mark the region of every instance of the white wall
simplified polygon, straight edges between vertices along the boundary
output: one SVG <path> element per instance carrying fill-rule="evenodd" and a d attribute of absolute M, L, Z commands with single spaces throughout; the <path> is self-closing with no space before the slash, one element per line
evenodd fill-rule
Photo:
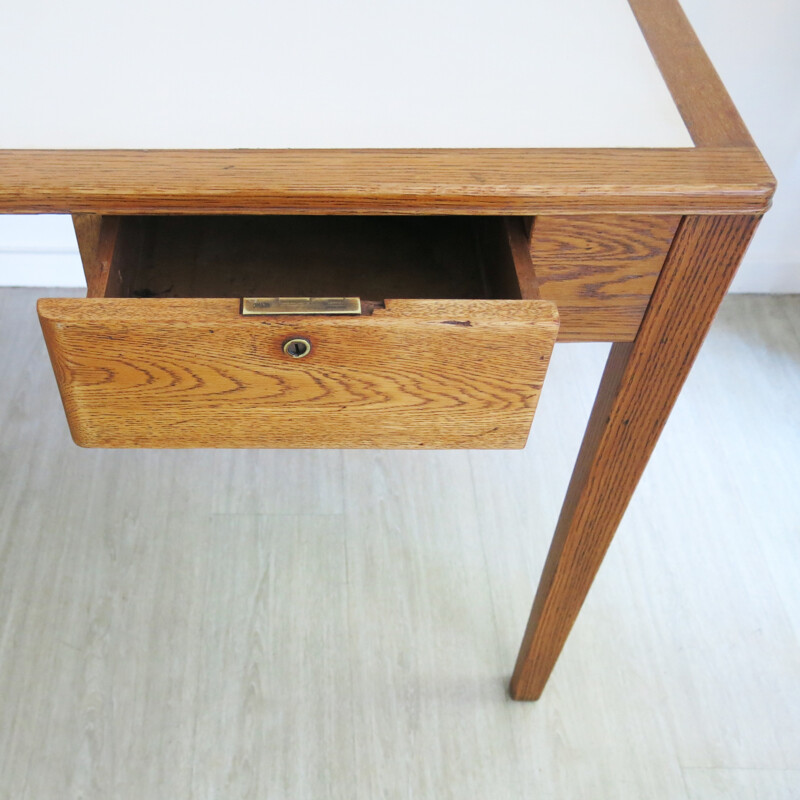
<path fill-rule="evenodd" d="M 800 2 L 792 0 L 681 0 L 684 9 L 755 140 L 776 176 L 778 187 L 772 208 L 765 217 L 732 287 L 732 291 L 800 293 Z"/>
<path fill-rule="evenodd" d="M 762 0 L 755 6 L 751 0 L 682 0 L 683 6 L 754 137 L 776 175 L 779 185 L 772 210 L 768 213 L 734 283 L 733 292 L 800 292 L 800 45 L 800 4 L 794 0 Z M 83 277 L 69 217 L 52 216 L 24 217 L 0 216 L 0 285 L 56 286 L 82 286 Z"/>
<path fill-rule="evenodd" d="M 46 286 L 69 287 L 86 286 L 71 220 L 68 215 L 0 215 L 0 286 Z"/>

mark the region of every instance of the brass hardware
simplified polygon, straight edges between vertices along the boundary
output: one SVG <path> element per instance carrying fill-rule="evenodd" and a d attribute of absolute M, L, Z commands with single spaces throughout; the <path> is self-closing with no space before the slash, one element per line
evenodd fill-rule
<path fill-rule="evenodd" d="M 361 303 L 359 298 L 351 297 L 266 297 L 262 298 L 243 298 L 241 311 L 242 315 L 293 315 L 297 314 L 310 315 L 357 315 L 361 313 Z"/>
<path fill-rule="evenodd" d="M 301 337 L 296 337 L 287 340 L 283 346 L 283 352 L 294 358 L 302 358 L 309 354 L 311 350 L 311 344 L 309 340 Z"/>

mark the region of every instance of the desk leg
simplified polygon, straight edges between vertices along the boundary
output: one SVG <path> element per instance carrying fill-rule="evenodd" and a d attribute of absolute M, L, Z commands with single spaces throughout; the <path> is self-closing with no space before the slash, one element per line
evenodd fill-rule
<path fill-rule="evenodd" d="M 510 694 L 516 700 L 536 700 L 541 694 L 669 414 L 760 218 L 747 216 L 693 216 L 682 219 L 635 340 L 612 347 L 542 575 L 511 682 Z"/>

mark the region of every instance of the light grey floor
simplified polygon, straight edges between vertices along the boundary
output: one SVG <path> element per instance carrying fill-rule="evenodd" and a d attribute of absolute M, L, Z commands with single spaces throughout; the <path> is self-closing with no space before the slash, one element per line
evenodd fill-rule
<path fill-rule="evenodd" d="M 525 452 L 112 452 L 80 450 L 70 442 L 33 308 L 39 290 L 1 290 L 0 313 L 0 797 L 14 800 L 240 798 L 484 798 L 786 799 L 800 797 L 800 298 L 735 298 L 727 301 L 667 428 L 544 696 L 536 705 L 509 702 L 505 686 L 604 360 L 605 346 L 558 346 L 529 445 Z"/>

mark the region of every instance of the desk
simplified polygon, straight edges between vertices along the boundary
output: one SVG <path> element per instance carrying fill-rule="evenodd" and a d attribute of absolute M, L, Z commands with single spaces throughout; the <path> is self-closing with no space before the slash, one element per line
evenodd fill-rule
<path fill-rule="evenodd" d="M 564 3 L 545 14 L 541 5 L 508 1 L 504 4 L 437 5 L 419 4 L 381 10 L 354 1 L 333 11 L 320 4 L 297 4 L 254 22 L 244 4 L 233 4 L 219 21 L 201 4 L 189 18 L 179 9 L 145 4 L 134 19 L 95 18 L 90 2 L 64 8 L 65 19 L 39 14 L 32 2 L 6 30 L 2 57 L 27 79 L 8 90 L 0 147 L 0 213 L 73 213 L 89 287 L 91 314 L 113 315 L 112 342 L 131 317 L 119 317 L 124 271 L 116 260 L 135 251 L 119 242 L 187 215 L 215 220 L 256 215 L 268 226 L 281 216 L 304 226 L 303 217 L 364 218 L 368 227 L 380 216 L 404 231 L 410 217 L 425 217 L 437 242 L 446 241 L 450 225 L 475 225 L 492 241 L 500 241 L 511 285 L 480 296 L 466 289 L 441 305 L 394 308 L 394 353 L 403 340 L 413 350 L 430 319 L 462 332 L 458 342 L 476 342 L 469 374 L 490 360 L 492 350 L 472 338 L 486 324 L 502 341 L 500 351 L 539 344 L 522 333 L 533 318 L 555 337 L 545 308 L 558 308 L 560 341 L 607 341 L 613 344 L 546 563 L 510 687 L 516 700 L 539 697 L 722 298 L 775 189 L 773 179 L 675 1 L 645 0 Z M 519 431 L 532 414 L 541 373 L 531 368 L 511 394 L 524 399 L 525 414 L 513 418 L 507 443 L 486 439 L 482 446 L 520 446 Z M 208 52 L 236 33 L 242 56 L 225 71 Z M 139 306 L 168 318 L 178 307 L 165 286 L 163 300 L 144 297 Z M 53 344 L 66 321 L 45 316 L 45 329 L 57 369 L 65 366 Z M 461 397 L 455 361 L 439 381 L 450 400 Z M 232 310 L 198 299 L 209 329 Z M 420 441 L 419 446 L 447 446 L 453 428 Z M 515 303 L 512 320 L 484 303 Z M 441 303 L 441 296 L 415 293 L 411 302 Z M 313 336 L 333 337 L 334 323 L 325 321 Z M 62 70 L 41 70 L 55 51 Z M 87 316 L 77 310 L 66 322 L 85 325 Z M 84 111 L 63 124 L 70 103 Z M 437 372 L 427 363 L 419 368 L 435 384 Z M 312 439 L 313 445 L 339 446 L 347 441 Z M 501 400 L 490 411 L 508 421 Z M 170 72 L 162 59 L 177 53 Z M 62 41 L 68 23 L 76 38 Z M 482 411 L 467 421 L 480 427 Z M 109 35 L 128 26 L 129 37 Z"/>

